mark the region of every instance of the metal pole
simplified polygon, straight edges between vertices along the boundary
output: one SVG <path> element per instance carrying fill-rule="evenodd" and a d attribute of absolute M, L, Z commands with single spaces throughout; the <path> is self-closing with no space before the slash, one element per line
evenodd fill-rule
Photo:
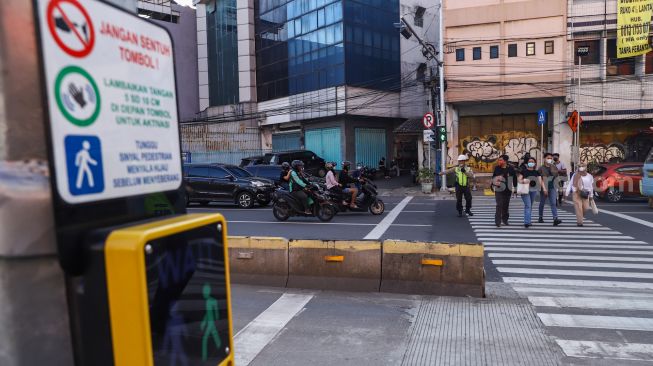
<path fill-rule="evenodd" d="M 444 84 L 444 58 L 443 35 L 443 1 L 441 0 L 439 10 L 439 40 L 438 44 L 439 54 L 441 59 L 438 65 L 440 90 L 439 97 L 440 107 L 439 105 L 440 121 L 441 125 L 446 127 L 446 119 L 444 95 L 445 91 Z M 442 172 L 446 171 L 447 163 L 447 141 L 441 141 L 441 158 Z M 442 175 L 441 191 L 447 191 L 446 175 Z"/>
<path fill-rule="evenodd" d="M 544 123 L 542 123 L 541 126 L 541 138 L 540 142 L 541 146 L 540 150 L 540 154 L 539 158 L 540 164 L 543 164 L 544 148 Z"/>
<path fill-rule="evenodd" d="M 577 166 L 581 161 L 580 155 L 581 150 L 580 143 L 581 113 L 580 111 L 581 107 L 580 102 L 581 90 L 582 68 L 582 59 L 579 55 L 579 67 L 578 82 L 577 103 L 578 119 L 577 130 L 576 134 L 577 144 L 576 143 L 578 153 L 577 154 Z"/>

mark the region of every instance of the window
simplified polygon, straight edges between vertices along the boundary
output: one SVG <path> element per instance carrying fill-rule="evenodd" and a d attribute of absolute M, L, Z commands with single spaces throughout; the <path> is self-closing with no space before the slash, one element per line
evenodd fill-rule
<path fill-rule="evenodd" d="M 635 57 L 623 58 L 621 59 L 617 58 L 617 44 L 616 39 L 608 39 L 607 42 L 607 57 L 608 55 L 606 71 L 608 76 L 614 76 L 635 75 Z"/>
<path fill-rule="evenodd" d="M 495 46 L 490 46 L 490 57 L 491 59 L 495 59 L 499 58 L 499 46 Z"/>
<path fill-rule="evenodd" d="M 426 10 L 424 7 L 418 6 L 416 8 L 414 19 L 414 25 L 418 27 L 423 27 L 423 24 L 424 14 Z"/>
<path fill-rule="evenodd" d="M 189 168 L 188 176 L 191 177 L 201 177 L 199 178 L 207 177 L 208 173 L 207 168 L 205 167 L 199 167 L 195 166 Z"/>
<path fill-rule="evenodd" d="M 590 53 L 586 56 L 582 56 L 581 59 L 583 65 L 598 64 L 600 63 L 600 40 L 590 40 L 588 41 L 576 41 L 574 44 L 574 49 L 573 53 L 574 61 L 575 65 L 578 65 L 578 56 L 576 56 L 576 50 L 580 47 L 588 47 Z"/>
<path fill-rule="evenodd" d="M 209 175 L 211 178 L 218 179 L 223 179 L 227 178 L 230 174 L 225 171 L 225 170 L 221 168 L 217 168 L 213 167 L 214 168 L 209 168 Z"/>
<path fill-rule="evenodd" d="M 228 167 L 226 168 L 231 175 L 238 177 L 252 177 L 252 174 L 245 170 L 238 167 Z"/>
<path fill-rule="evenodd" d="M 535 54 L 535 44 L 534 42 L 530 42 L 526 44 L 526 55 L 529 56 L 534 56 Z"/>
<path fill-rule="evenodd" d="M 553 54 L 554 52 L 554 41 L 546 41 L 545 44 L 545 54 Z"/>
<path fill-rule="evenodd" d="M 508 57 L 517 57 L 517 44 L 509 44 L 508 47 Z"/>
<path fill-rule="evenodd" d="M 464 61 L 465 59 L 465 49 L 463 48 L 459 49 L 456 49 L 456 61 Z"/>
<path fill-rule="evenodd" d="M 616 170 L 618 174 L 629 176 L 642 176 L 643 172 L 642 167 L 636 166 L 625 166 L 627 167 L 620 168 Z"/>
<path fill-rule="evenodd" d="M 474 47 L 473 50 L 473 60 L 481 60 L 482 56 L 482 51 L 481 47 Z"/>

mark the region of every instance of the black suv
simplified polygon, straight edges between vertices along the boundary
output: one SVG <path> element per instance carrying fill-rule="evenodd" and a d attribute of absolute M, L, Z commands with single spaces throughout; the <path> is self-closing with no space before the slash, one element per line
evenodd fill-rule
<path fill-rule="evenodd" d="M 278 152 L 265 154 L 265 163 L 272 165 L 279 165 L 285 162 L 292 163 L 293 160 L 301 160 L 305 165 L 304 169 L 309 173 L 323 178 L 326 174 L 325 164 L 325 160 L 319 157 L 311 151 L 307 150 L 296 150 L 292 151 Z"/>
<path fill-rule="evenodd" d="M 202 204 L 207 204 L 211 202 L 232 202 L 243 208 L 252 208 L 256 202 L 263 207 L 270 203 L 274 189 L 274 183 L 267 179 L 254 177 L 249 172 L 234 165 L 216 164 L 184 164 L 183 172 L 188 204 L 195 202 Z"/>

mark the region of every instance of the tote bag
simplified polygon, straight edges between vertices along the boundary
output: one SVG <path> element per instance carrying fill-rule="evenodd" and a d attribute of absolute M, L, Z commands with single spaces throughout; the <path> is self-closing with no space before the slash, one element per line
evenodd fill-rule
<path fill-rule="evenodd" d="M 518 183 L 517 190 L 517 194 L 522 195 L 528 195 L 529 193 L 530 188 L 530 184 L 526 183 Z"/>

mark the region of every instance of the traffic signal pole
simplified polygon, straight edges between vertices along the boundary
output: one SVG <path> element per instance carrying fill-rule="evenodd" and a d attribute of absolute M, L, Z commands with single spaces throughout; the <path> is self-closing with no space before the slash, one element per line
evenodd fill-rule
<path fill-rule="evenodd" d="M 439 8 L 439 36 L 438 49 L 441 60 L 438 62 L 439 84 L 439 120 L 441 125 L 446 127 L 446 119 L 444 95 L 445 91 L 444 84 L 444 58 L 443 35 L 443 1 L 441 0 Z M 447 163 L 447 138 L 443 141 L 441 141 L 441 156 L 442 172 L 446 171 Z M 442 175 L 441 191 L 447 191 L 446 175 Z"/>

